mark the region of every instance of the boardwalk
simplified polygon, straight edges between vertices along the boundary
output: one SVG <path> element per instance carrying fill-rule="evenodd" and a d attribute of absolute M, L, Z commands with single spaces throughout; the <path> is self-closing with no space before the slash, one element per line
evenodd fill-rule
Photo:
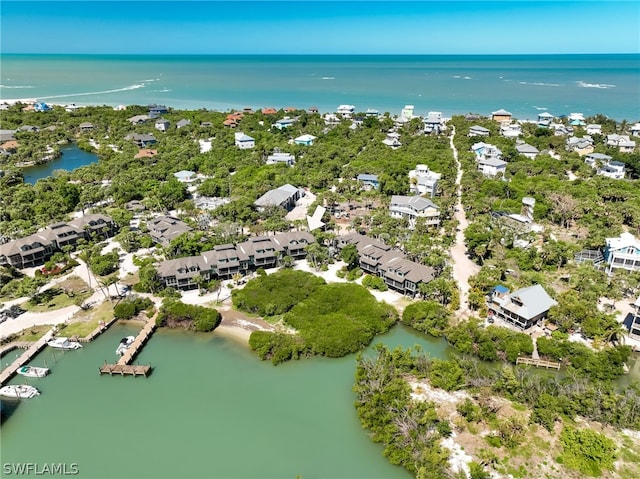
<path fill-rule="evenodd" d="M 53 335 L 52 331 L 48 331 L 44 336 L 34 343 L 19 357 L 11 364 L 0 373 L 0 385 L 4 385 L 16 372 L 21 367 L 31 360 L 33 356 L 34 356 L 46 346 L 46 343 Z"/>
<path fill-rule="evenodd" d="M 0 348 L 0 358 L 3 357 L 10 352 L 16 349 L 28 349 L 34 343 L 27 341 L 15 341 L 6 345 L 5 345 Z"/>
<path fill-rule="evenodd" d="M 544 360 L 525 357 L 518 357 L 515 364 L 519 364 L 532 365 L 538 367 L 543 367 L 546 369 L 554 369 L 559 370 L 562 364 L 558 362 L 553 362 Z"/>
<path fill-rule="evenodd" d="M 116 364 L 109 364 L 105 363 L 99 370 L 100 374 L 118 375 L 131 375 L 135 376 L 140 375 L 147 376 L 151 370 L 151 365 L 132 365 L 133 360 L 138 353 L 143 347 L 156 329 L 155 316 L 148 319 L 145 325 L 125 353 Z"/>

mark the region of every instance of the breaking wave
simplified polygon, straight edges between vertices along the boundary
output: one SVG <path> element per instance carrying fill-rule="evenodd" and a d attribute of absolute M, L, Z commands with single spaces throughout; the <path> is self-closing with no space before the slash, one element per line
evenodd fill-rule
<path fill-rule="evenodd" d="M 0 88 L 13 89 L 28 89 L 35 88 L 34 86 L 26 85 L 13 85 L 15 86 L 8 85 L 4 85 L 0 84 Z"/>
<path fill-rule="evenodd" d="M 587 88 L 597 88 L 602 89 L 615 88 L 616 86 L 617 85 L 607 84 L 593 83 L 589 83 L 582 81 L 577 81 L 576 83 L 578 87 Z"/>
<path fill-rule="evenodd" d="M 92 92 L 88 92 L 68 94 L 57 95 L 45 96 L 40 96 L 39 99 L 47 99 L 64 98 L 81 96 L 85 96 L 105 94 L 116 93 L 126 91 L 134 90 L 145 87 L 147 83 L 140 83 L 136 84 L 130 85 L 129 86 L 117 89 L 100 91 Z"/>

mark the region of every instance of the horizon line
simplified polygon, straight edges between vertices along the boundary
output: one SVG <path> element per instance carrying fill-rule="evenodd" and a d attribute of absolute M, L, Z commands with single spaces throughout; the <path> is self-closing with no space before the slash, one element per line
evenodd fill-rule
<path fill-rule="evenodd" d="M 158 56 L 496 56 L 494 55 L 507 56 L 546 55 L 550 56 L 571 55 L 640 55 L 640 51 L 636 52 L 556 52 L 552 53 L 546 52 L 508 53 L 492 52 L 494 53 L 463 53 L 459 52 L 451 53 L 383 53 L 361 52 L 351 52 L 347 53 L 343 52 L 336 53 L 328 52 L 321 53 L 317 52 L 312 53 L 262 52 L 206 52 L 188 53 L 184 52 L 180 53 L 175 52 L 171 53 L 149 52 L 102 52 L 98 53 L 80 52 L 4 52 L 0 51 L 1 55 L 64 55 L 107 56 L 112 55 L 133 56 L 137 55 Z"/>

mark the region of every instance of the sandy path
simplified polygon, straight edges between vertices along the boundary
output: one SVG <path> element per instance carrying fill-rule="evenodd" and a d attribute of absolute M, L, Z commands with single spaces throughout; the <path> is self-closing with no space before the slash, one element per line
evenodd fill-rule
<path fill-rule="evenodd" d="M 477 274 L 481 268 L 467 257 L 467 251 L 464 240 L 464 233 L 468 225 L 461 198 L 461 182 L 463 171 L 458 158 L 458 152 L 454 145 L 455 129 L 452 125 L 452 133 L 450 139 L 450 144 L 456 164 L 457 170 L 456 182 L 457 190 L 457 197 L 456 210 L 454 217 L 459 223 L 458 229 L 456 235 L 456 240 L 450 251 L 450 255 L 453 262 L 453 278 L 459 286 L 460 292 L 460 306 L 457 312 L 460 316 L 467 317 L 473 314 L 468 307 L 468 296 L 470 288 L 468 280 L 470 276 Z"/>

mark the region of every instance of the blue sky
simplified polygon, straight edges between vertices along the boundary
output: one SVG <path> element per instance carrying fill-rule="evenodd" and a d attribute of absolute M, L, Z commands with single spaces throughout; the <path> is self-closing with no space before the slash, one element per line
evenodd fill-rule
<path fill-rule="evenodd" d="M 0 8 L 0 52 L 5 53 L 88 53 L 243 54 L 320 54 L 324 53 L 403 54 L 640 53 L 640 2 L 632 0 L 614 1 L 536 1 L 518 0 L 504 1 L 464 0 L 434 1 L 200 1 L 98 1 L 86 0 L 79 2 L 2 0 Z"/>

